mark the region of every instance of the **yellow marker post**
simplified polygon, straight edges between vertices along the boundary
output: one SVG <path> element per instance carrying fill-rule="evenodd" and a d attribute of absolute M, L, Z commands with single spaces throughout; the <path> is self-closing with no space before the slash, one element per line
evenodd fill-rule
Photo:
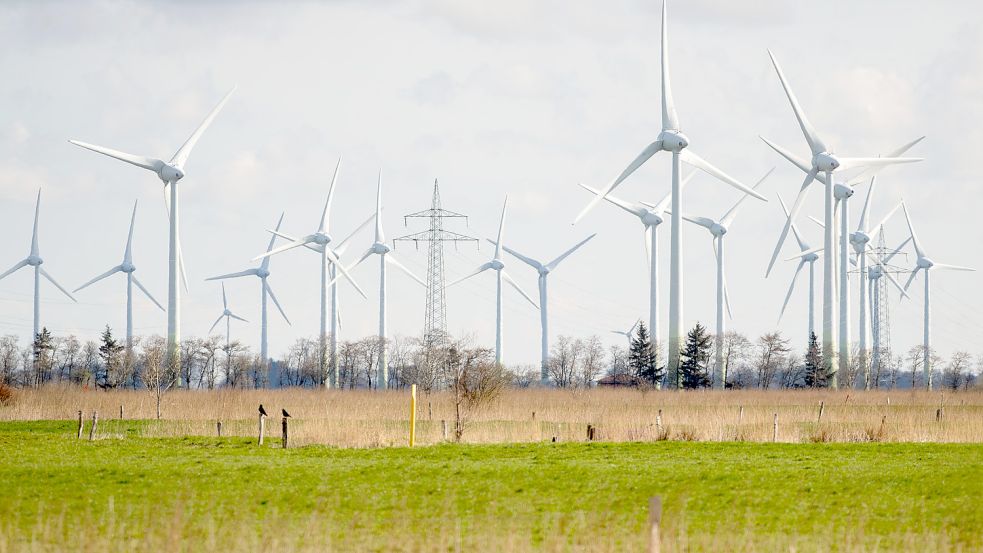
<path fill-rule="evenodd" d="M 415 383 L 411 387 L 411 401 L 410 424 L 409 443 L 409 447 L 413 447 L 415 443 L 415 434 L 416 412 L 416 404 L 417 396 Z"/>

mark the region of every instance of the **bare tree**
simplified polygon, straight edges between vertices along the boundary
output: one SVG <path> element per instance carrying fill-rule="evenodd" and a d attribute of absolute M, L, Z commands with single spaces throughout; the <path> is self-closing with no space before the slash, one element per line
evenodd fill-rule
<path fill-rule="evenodd" d="M 161 402 L 163 394 L 176 382 L 176 375 L 166 362 L 167 344 L 166 340 L 157 334 L 144 340 L 141 348 L 140 361 L 143 367 L 144 381 L 147 388 L 155 398 L 157 419 L 161 419 Z"/>
<path fill-rule="evenodd" d="M 628 352 L 626 348 L 617 345 L 613 345 L 609 347 L 610 361 L 608 364 L 608 375 L 615 377 L 624 377 L 629 375 L 628 358 Z"/>
<path fill-rule="evenodd" d="M 561 334 L 554 343 L 548 363 L 548 369 L 552 380 L 557 387 L 563 388 L 572 386 L 576 384 L 575 379 L 578 360 L 582 352 L 583 346 L 581 342 Z"/>
<path fill-rule="evenodd" d="M 20 353 L 18 343 L 18 337 L 14 335 L 7 335 L 0 338 L 0 384 L 13 384 L 19 361 L 19 357 Z"/>
<path fill-rule="evenodd" d="M 789 340 L 783 337 L 779 331 L 762 335 L 758 341 L 758 352 L 756 366 L 759 387 L 765 389 L 770 388 L 778 370 L 785 362 L 785 358 L 790 351 Z"/>
<path fill-rule="evenodd" d="M 580 375 L 581 385 L 588 388 L 594 386 L 602 371 L 605 357 L 605 352 L 599 336 L 593 335 L 582 342 L 582 356 L 580 366 Z"/>
<path fill-rule="evenodd" d="M 724 365 L 722 377 L 726 386 L 730 385 L 732 378 L 733 372 L 747 365 L 748 358 L 753 349 L 753 345 L 749 339 L 744 335 L 734 331 L 728 331 L 724 333 L 723 344 L 723 357 Z"/>
<path fill-rule="evenodd" d="M 507 378 L 503 368 L 494 360 L 494 352 L 487 348 L 468 348 L 459 343 L 449 348 L 446 357 L 446 371 L 449 376 L 454 399 L 455 413 L 455 424 L 454 431 L 455 441 L 460 441 L 466 427 L 478 411 L 497 398 L 506 384 Z"/>
<path fill-rule="evenodd" d="M 953 390 L 957 390 L 966 388 L 970 380 L 970 373 L 972 361 L 972 357 L 968 352 L 962 351 L 956 351 L 952 356 L 942 372 L 942 385 Z"/>

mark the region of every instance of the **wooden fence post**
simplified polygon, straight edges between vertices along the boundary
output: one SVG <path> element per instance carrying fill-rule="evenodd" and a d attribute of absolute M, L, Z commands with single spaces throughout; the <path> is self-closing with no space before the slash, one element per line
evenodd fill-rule
<path fill-rule="evenodd" d="M 411 386 L 410 416 L 409 443 L 409 447 L 413 447 L 415 444 L 415 435 L 416 413 L 416 403 L 417 399 L 416 388 L 416 383 Z"/>
<path fill-rule="evenodd" d="M 777 413 L 774 413 L 773 432 L 773 442 L 777 442 L 778 440 L 778 417 Z"/>
<path fill-rule="evenodd" d="M 89 437 L 89 441 L 93 441 L 96 428 L 98 420 L 98 412 L 94 410 L 92 420 L 92 425 L 90 429 Z"/>
<path fill-rule="evenodd" d="M 258 445 L 262 446 L 264 442 L 265 432 L 265 425 L 266 415 L 260 414 L 259 417 L 259 428 Z"/>
<path fill-rule="evenodd" d="M 817 425 L 821 423 L 822 418 L 824 411 L 824 401 L 821 400 L 819 408 L 819 413 L 817 421 Z"/>
<path fill-rule="evenodd" d="M 596 431 L 595 427 L 591 424 L 587 424 L 587 440 L 590 441 L 594 441 L 595 437 L 595 431 Z"/>
<path fill-rule="evenodd" d="M 448 425 L 446 420 L 441 420 L 443 441 L 447 442 L 448 438 Z"/>
<path fill-rule="evenodd" d="M 433 420 L 432 405 L 431 401 L 428 400 L 428 420 Z"/>
<path fill-rule="evenodd" d="M 649 524 L 650 528 L 649 539 L 649 553 L 659 553 L 661 547 L 660 530 L 662 507 L 661 496 L 652 496 L 649 502 Z"/>
<path fill-rule="evenodd" d="M 662 420 L 662 411 L 663 410 L 659 409 L 657 415 L 656 422 L 657 430 L 661 433 L 663 429 Z"/>
<path fill-rule="evenodd" d="M 285 449 L 288 447 L 288 421 L 287 417 L 282 417 L 282 448 Z"/>
<path fill-rule="evenodd" d="M 83 420 L 83 413 L 80 409 L 78 412 L 78 436 L 77 436 L 79 440 L 82 439 L 83 429 L 84 425 Z"/>
<path fill-rule="evenodd" d="M 222 423 L 221 421 L 217 421 L 216 426 L 217 431 L 217 435 L 218 437 L 222 437 Z"/>
<path fill-rule="evenodd" d="M 124 408 L 122 404 L 120 406 L 120 420 L 123 420 L 124 418 Z"/>
<path fill-rule="evenodd" d="M 742 425 L 744 410 L 743 406 L 740 406 L 739 409 L 738 426 Z"/>

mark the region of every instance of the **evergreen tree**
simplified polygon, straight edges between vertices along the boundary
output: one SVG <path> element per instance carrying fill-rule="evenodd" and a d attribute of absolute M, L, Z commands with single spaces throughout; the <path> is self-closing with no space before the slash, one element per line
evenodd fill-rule
<path fill-rule="evenodd" d="M 101 335 L 101 344 L 99 348 L 99 353 L 103 363 L 104 369 L 103 380 L 102 384 L 104 388 L 113 388 L 121 384 L 123 379 L 121 374 L 121 370 L 122 363 L 121 354 L 126 347 L 119 343 L 113 336 L 110 328 L 107 324 L 104 331 Z"/>
<path fill-rule="evenodd" d="M 46 327 L 42 327 L 41 331 L 34 337 L 33 348 L 34 380 L 34 385 L 37 387 L 41 385 L 45 379 L 45 375 L 50 369 L 53 361 L 52 354 L 54 347 L 53 338 L 50 332 Z"/>
<path fill-rule="evenodd" d="M 810 333 L 809 343 L 805 358 L 805 368 L 804 381 L 806 386 L 815 388 L 827 386 L 829 381 L 829 372 L 823 364 L 821 352 L 815 332 Z"/>
<path fill-rule="evenodd" d="M 644 322 L 639 322 L 635 337 L 631 338 L 628 360 L 628 367 L 630 375 L 643 379 L 653 385 L 659 384 L 665 375 L 664 367 L 658 366 L 657 357 Z"/>
<path fill-rule="evenodd" d="M 683 388 L 688 389 L 704 388 L 711 386 L 707 368 L 710 360 L 712 337 L 701 324 L 697 323 L 695 327 L 688 333 L 685 348 L 680 354 L 683 359 L 680 365 L 680 372 Z"/>

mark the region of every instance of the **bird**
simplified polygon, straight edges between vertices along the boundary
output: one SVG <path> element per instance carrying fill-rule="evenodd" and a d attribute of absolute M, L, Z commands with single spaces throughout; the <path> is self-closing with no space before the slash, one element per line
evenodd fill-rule
<path fill-rule="evenodd" d="M 291 416 L 285 409 L 281 409 L 283 417 L 286 418 L 292 417 Z"/>
<path fill-rule="evenodd" d="M 267 413 L 264 408 L 262 404 L 260 404 L 259 407 L 259 411 L 260 415 L 265 416 L 267 416 Z"/>

